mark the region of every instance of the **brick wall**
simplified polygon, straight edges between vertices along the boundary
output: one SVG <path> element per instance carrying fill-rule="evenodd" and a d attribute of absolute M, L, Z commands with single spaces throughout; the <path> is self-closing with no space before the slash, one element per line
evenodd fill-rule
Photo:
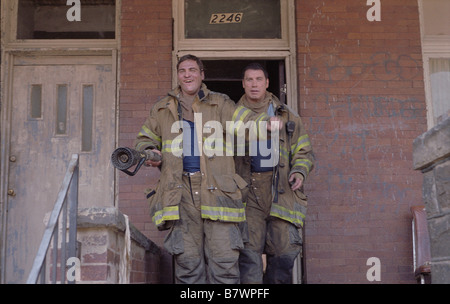
<path fill-rule="evenodd" d="M 310 206 L 307 217 L 306 242 L 307 276 L 308 283 L 366 283 L 367 258 L 378 257 L 381 263 L 381 283 L 413 283 L 411 228 L 409 206 L 421 204 L 422 177 L 412 169 L 412 140 L 426 130 L 426 121 L 417 1 L 405 0 L 382 1 L 381 22 L 368 22 L 366 1 L 354 0 L 297 0 L 296 4 L 299 87 L 299 110 L 310 135 L 317 158 L 317 166 L 306 186 Z M 119 145 L 130 147 L 153 103 L 171 89 L 171 43 L 172 37 L 171 0 L 128 0 L 122 2 L 121 34 L 120 114 Z M 150 219 L 147 204 L 143 196 L 143 189 L 157 182 L 157 170 L 144 168 L 133 178 L 120 173 L 119 208 L 139 230 L 161 247 L 165 234 L 156 231 Z"/>
<path fill-rule="evenodd" d="M 128 0 L 122 2 L 121 29 L 121 36 L 120 110 L 119 145 L 132 147 L 133 141 L 149 113 L 151 106 L 171 89 L 172 49 L 172 12 L 171 1 L 163 0 Z M 149 209 L 143 193 L 146 188 L 156 184 L 159 174 L 156 169 L 142 168 L 136 176 L 130 177 L 120 172 L 119 189 L 119 209 L 129 216 L 131 222 L 143 233 L 157 244 L 162 245 L 164 233 L 159 233 L 155 228 L 149 215 Z"/>
<path fill-rule="evenodd" d="M 382 1 L 381 22 L 369 22 L 366 17 L 367 10 L 366 1 L 351 0 L 324 1 L 320 0 L 296 0 L 298 63 L 300 94 L 299 109 L 311 137 L 317 160 L 317 166 L 305 188 L 309 197 L 309 211 L 306 223 L 306 243 L 307 277 L 309 283 L 367 283 L 366 274 L 372 264 L 366 266 L 367 258 L 378 257 L 381 263 L 381 283 L 414 283 L 412 254 L 410 206 L 421 204 L 422 178 L 412 168 L 412 140 L 426 129 L 426 116 L 417 1 L 403 0 Z"/>

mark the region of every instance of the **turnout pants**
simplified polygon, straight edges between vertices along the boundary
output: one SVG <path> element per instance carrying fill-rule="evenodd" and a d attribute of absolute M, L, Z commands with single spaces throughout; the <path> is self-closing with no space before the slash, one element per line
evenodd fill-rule
<path fill-rule="evenodd" d="M 175 279 L 176 283 L 196 284 L 214 283 L 237 284 L 240 282 L 238 259 L 239 259 L 239 250 L 243 248 L 243 244 L 241 234 L 237 224 L 202 219 L 201 214 L 201 201 L 200 197 L 201 189 L 200 185 L 201 181 L 201 174 L 199 172 L 192 174 L 183 174 L 184 185 L 182 199 L 180 203 L 180 219 L 174 222 L 174 223 L 165 239 L 164 246 L 174 257 Z"/>
<path fill-rule="evenodd" d="M 239 260 L 241 280 L 241 283 L 254 284 L 259 284 L 263 283 L 272 284 L 288 284 L 292 283 L 292 271 L 295 259 L 300 252 L 302 242 L 300 234 L 296 226 L 289 222 L 275 217 L 270 217 L 270 213 L 272 198 L 271 190 L 272 178 L 272 172 L 266 172 L 262 173 L 252 173 L 251 178 L 250 190 L 247 198 L 246 213 L 248 233 L 249 240 L 241 252 Z M 263 269 L 262 255 L 265 251 L 267 259 L 267 267 L 264 274 Z"/>

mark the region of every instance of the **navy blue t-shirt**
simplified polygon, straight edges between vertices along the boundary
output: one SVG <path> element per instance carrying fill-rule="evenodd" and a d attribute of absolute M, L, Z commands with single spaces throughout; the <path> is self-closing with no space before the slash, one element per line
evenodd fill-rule
<path fill-rule="evenodd" d="M 264 172 L 271 171 L 273 170 L 273 166 L 265 167 L 261 166 L 262 161 L 265 160 L 270 160 L 271 158 L 271 154 L 273 153 L 271 145 L 271 141 L 270 139 L 266 141 L 259 141 L 253 142 L 250 144 L 256 145 L 256 154 L 255 156 L 251 156 L 251 168 L 252 172 Z M 275 116 L 275 112 L 272 103 L 270 103 L 268 108 L 267 113 L 269 117 Z M 269 155 L 263 156 L 262 150 L 261 146 L 265 150 L 264 154 L 268 154 Z M 267 152 L 270 151 L 270 153 Z"/>
<path fill-rule="evenodd" d="M 186 172 L 195 172 L 200 171 L 200 156 L 196 139 L 196 135 L 194 123 L 190 121 L 183 119 L 183 170 Z"/>

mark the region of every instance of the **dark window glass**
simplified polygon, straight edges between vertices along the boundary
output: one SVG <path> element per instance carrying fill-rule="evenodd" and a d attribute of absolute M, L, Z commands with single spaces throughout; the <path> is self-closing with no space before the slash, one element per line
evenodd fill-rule
<path fill-rule="evenodd" d="M 19 0 L 18 5 L 17 32 L 17 39 L 115 39 L 115 0 L 87 0 L 73 1 L 71 5 L 66 5 L 67 0 Z"/>
<path fill-rule="evenodd" d="M 281 39 L 281 9 L 279 0 L 185 0 L 185 38 L 205 39 Z"/>

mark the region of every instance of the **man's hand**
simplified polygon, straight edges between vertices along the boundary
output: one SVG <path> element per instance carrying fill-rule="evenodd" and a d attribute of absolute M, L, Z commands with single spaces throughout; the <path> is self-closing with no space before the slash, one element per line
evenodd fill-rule
<path fill-rule="evenodd" d="M 283 122 L 279 117 L 273 116 L 274 117 L 270 117 L 270 118 L 267 125 L 267 130 L 271 132 L 274 132 L 278 130 L 282 130 L 283 128 Z"/>
<path fill-rule="evenodd" d="M 291 175 L 289 179 L 289 183 L 291 184 L 291 190 L 294 191 L 298 189 L 302 186 L 304 178 L 303 175 L 297 172 Z"/>
<path fill-rule="evenodd" d="M 144 164 L 147 166 L 158 167 L 160 165 L 162 161 L 158 161 L 146 160 Z M 151 151 L 161 156 L 162 156 L 162 155 L 160 151 L 155 149 L 151 149 Z"/>

